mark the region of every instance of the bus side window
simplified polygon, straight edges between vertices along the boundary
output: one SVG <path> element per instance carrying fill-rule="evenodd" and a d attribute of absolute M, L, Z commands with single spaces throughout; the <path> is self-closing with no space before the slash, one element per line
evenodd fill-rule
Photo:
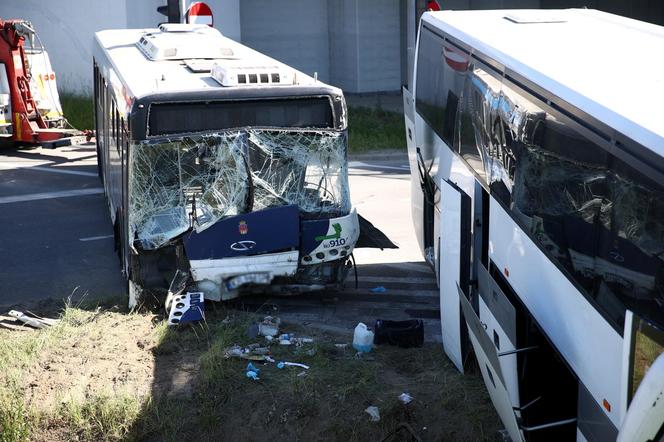
<path fill-rule="evenodd" d="M 444 40 L 426 28 L 422 28 L 417 66 L 416 99 L 416 109 L 438 135 L 451 149 L 453 145 L 454 131 L 458 107 L 465 76 L 469 66 L 468 55 L 457 48 L 451 43 Z"/>
<path fill-rule="evenodd" d="M 510 85 L 504 85 L 499 105 L 502 124 L 494 137 L 499 148 L 490 152 L 489 184 L 493 195 L 510 208 L 513 218 L 519 221 L 543 250 L 569 272 L 570 277 L 587 297 L 594 300 L 605 315 L 618 329 L 623 328 L 626 308 L 642 317 L 664 325 L 664 264 L 664 190 L 658 182 L 645 176 L 641 171 L 610 154 L 601 145 L 587 137 L 565 117 L 552 110 L 548 111 L 527 93 Z"/>
<path fill-rule="evenodd" d="M 501 80 L 490 73 L 488 69 L 479 62 L 473 59 L 466 74 L 459 102 L 454 137 L 454 148 L 482 180 L 488 185 L 491 168 L 490 159 L 498 150 L 496 143 L 495 129 L 498 118 L 498 105 L 502 84 Z"/>

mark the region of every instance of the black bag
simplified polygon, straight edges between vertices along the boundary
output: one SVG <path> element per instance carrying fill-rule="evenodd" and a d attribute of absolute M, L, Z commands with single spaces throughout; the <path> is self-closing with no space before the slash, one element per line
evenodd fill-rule
<path fill-rule="evenodd" d="M 375 332 L 374 341 L 375 345 L 385 344 L 396 345 L 403 348 L 418 347 L 422 347 L 424 340 L 424 329 L 422 320 L 406 320 L 402 321 L 380 320 L 375 321 L 374 334 Z"/>

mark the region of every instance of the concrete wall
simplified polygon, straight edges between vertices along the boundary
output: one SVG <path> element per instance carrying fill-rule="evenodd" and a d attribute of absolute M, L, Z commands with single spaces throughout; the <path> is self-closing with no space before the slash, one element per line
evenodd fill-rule
<path fill-rule="evenodd" d="M 317 72 L 320 79 L 340 87 L 347 92 L 397 91 L 402 83 L 407 83 L 408 68 L 404 67 L 408 49 L 412 51 L 413 37 L 416 27 L 413 18 L 418 19 L 427 0 L 206 0 L 213 10 L 215 27 L 227 36 L 255 48 L 310 74 Z M 88 94 L 92 89 L 91 66 L 93 34 L 99 29 L 153 27 L 166 18 L 155 11 L 158 6 L 166 4 L 166 0 L 66 0 L 48 3 L 41 0 L 0 0 L 0 18 L 24 18 L 34 24 L 51 57 L 60 90 Z M 449 9 L 514 8 L 538 8 L 541 0 L 442 0 L 443 7 Z M 418 12 L 415 16 L 406 9 L 414 6 Z M 186 7 L 196 0 L 185 0 Z"/>
<path fill-rule="evenodd" d="M 358 6 L 356 0 L 337 0 L 328 2 L 330 53 L 331 63 L 330 67 L 331 83 L 345 91 L 357 91 L 359 87 L 359 56 L 358 39 L 359 33 Z"/>
<path fill-rule="evenodd" d="M 27 20 L 32 22 L 49 54 L 53 68 L 56 74 L 59 88 L 62 91 L 84 94 L 92 94 L 92 45 L 94 32 L 105 29 L 154 27 L 166 18 L 155 11 L 158 5 L 166 4 L 166 0 L 65 0 L 54 2 L 46 2 L 42 0 L 0 0 L 0 18 L 7 19 L 18 18 Z M 215 15 L 215 26 L 230 37 L 239 40 L 240 36 L 239 4 L 241 0 L 207 0 Z"/>
<path fill-rule="evenodd" d="M 283 0 L 276 2 L 265 0 L 242 0 L 241 13 L 242 42 L 254 48 L 309 74 L 316 72 L 321 80 L 342 88 L 348 92 L 365 92 L 398 90 L 402 81 L 401 62 L 401 21 L 400 0 L 375 0 L 371 2 L 360 0 Z"/>
<path fill-rule="evenodd" d="M 399 0 L 376 0 L 369 2 L 365 0 L 354 0 L 357 4 L 359 27 L 358 40 L 359 60 L 360 68 L 358 72 L 358 90 L 350 92 L 367 92 L 399 90 L 402 83 L 401 72 L 401 25 L 400 4 Z"/>
<path fill-rule="evenodd" d="M 24 19 L 32 22 L 49 54 L 53 68 L 56 73 L 59 89 L 80 93 L 92 93 L 92 41 L 94 32 L 105 28 L 126 27 L 127 19 L 125 0 L 110 2 L 106 0 L 72 0 L 57 2 L 46 2 L 39 0 L 3 0 L 0 4 L 0 16 L 4 19 Z"/>
<path fill-rule="evenodd" d="M 327 1 L 295 0 L 281 0 L 277 2 L 266 0 L 243 0 L 240 4 L 240 20 L 242 32 L 242 43 L 259 51 L 269 55 L 310 75 L 317 71 L 319 79 L 326 82 L 330 81 L 330 58 L 328 34 L 328 12 Z"/>
<path fill-rule="evenodd" d="M 242 0 L 204 0 L 213 11 L 214 23 L 214 27 L 222 32 L 222 34 L 236 41 L 241 42 L 241 26 L 240 13 Z M 186 0 L 186 7 L 198 0 Z M 163 0 L 164 5 L 167 0 Z M 129 2 L 133 0 L 126 0 Z"/>

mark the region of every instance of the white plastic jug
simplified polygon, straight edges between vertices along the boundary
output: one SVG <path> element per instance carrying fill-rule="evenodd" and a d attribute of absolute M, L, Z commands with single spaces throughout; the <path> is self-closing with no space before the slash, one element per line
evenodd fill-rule
<path fill-rule="evenodd" d="M 370 352 L 373 346 L 374 338 L 374 333 L 366 328 L 368 327 L 363 323 L 359 323 L 356 327 L 354 331 L 353 347 L 357 350 L 361 352 Z"/>

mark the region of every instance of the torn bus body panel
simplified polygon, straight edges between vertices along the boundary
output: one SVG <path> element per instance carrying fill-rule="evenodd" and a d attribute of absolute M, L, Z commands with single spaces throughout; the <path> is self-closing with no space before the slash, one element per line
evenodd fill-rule
<path fill-rule="evenodd" d="M 360 235 L 360 231 L 357 212 L 354 210 L 348 215 L 343 217 L 321 220 L 307 221 L 303 221 L 302 226 L 302 244 L 301 249 L 303 265 L 312 265 L 332 261 L 346 257 L 351 253 Z"/>
<path fill-rule="evenodd" d="M 240 289 L 253 286 L 263 286 L 274 283 L 276 292 L 295 292 L 325 288 L 342 283 L 348 270 L 345 264 L 359 236 L 358 218 L 355 211 L 344 217 L 310 221 L 301 221 L 298 206 L 290 205 L 230 217 L 221 221 L 201 234 L 192 233 L 184 237 L 184 243 L 191 267 L 192 278 L 210 299 L 230 299 L 238 296 Z"/>
<path fill-rule="evenodd" d="M 279 289 L 312 290 L 342 283 L 349 266 L 346 262 L 360 234 L 357 213 L 351 209 L 346 159 L 346 133 L 327 130 L 310 130 L 246 129 L 143 141 L 132 145 L 130 154 L 129 193 L 129 225 L 130 241 L 138 255 L 183 248 L 192 282 L 211 299 L 230 299 L 239 295 L 240 291 L 274 284 Z M 153 272 L 142 269 L 139 284 Z M 170 271 L 182 270 L 181 263 Z"/>

